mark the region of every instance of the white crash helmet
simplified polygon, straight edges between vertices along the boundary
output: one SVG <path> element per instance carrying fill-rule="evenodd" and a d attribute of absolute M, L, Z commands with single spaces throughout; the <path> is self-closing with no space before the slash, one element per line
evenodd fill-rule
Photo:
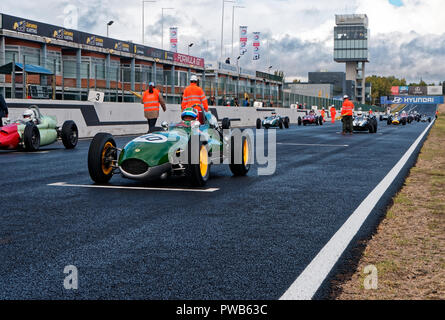
<path fill-rule="evenodd" d="M 26 121 L 34 121 L 36 120 L 36 116 L 34 110 L 30 109 L 26 109 L 23 113 L 23 119 Z"/>

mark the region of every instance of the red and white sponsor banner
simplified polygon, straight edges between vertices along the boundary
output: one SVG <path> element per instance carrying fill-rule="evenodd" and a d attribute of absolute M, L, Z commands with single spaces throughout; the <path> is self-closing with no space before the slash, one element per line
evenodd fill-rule
<path fill-rule="evenodd" d="M 178 53 L 175 53 L 174 56 L 174 61 L 180 63 L 184 64 L 191 65 L 204 68 L 204 59 L 187 55 Z"/>
<path fill-rule="evenodd" d="M 176 27 L 171 27 L 170 30 L 170 51 L 175 52 L 177 52 L 178 40 L 178 28 Z"/>
<path fill-rule="evenodd" d="M 399 86 L 393 86 L 391 89 L 391 95 L 399 95 Z"/>
<path fill-rule="evenodd" d="M 240 48 L 239 46 L 241 56 L 245 54 L 247 51 L 247 47 L 248 37 L 247 33 L 248 27 L 246 26 L 240 26 Z"/>
<path fill-rule="evenodd" d="M 253 35 L 253 60 L 259 60 L 260 58 L 260 45 L 261 47 L 260 40 L 260 32 L 254 32 Z"/>

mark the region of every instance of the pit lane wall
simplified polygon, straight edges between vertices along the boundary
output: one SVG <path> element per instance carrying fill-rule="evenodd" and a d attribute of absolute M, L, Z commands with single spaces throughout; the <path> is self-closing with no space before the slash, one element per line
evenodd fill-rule
<path fill-rule="evenodd" d="M 13 120 L 21 118 L 25 108 L 36 105 L 40 108 L 42 114 L 57 117 L 58 125 L 62 125 L 65 120 L 74 120 L 78 126 L 80 138 L 88 138 L 92 137 L 99 132 L 106 132 L 116 135 L 136 135 L 145 133 L 147 130 L 147 122 L 144 117 L 143 106 L 139 103 L 99 103 L 72 101 L 34 100 L 6 99 L 9 110 L 9 118 Z M 233 127 L 254 127 L 257 119 L 269 116 L 274 112 L 281 116 L 289 116 L 291 123 L 297 123 L 298 117 L 302 116 L 306 113 L 304 112 L 286 108 L 265 108 L 243 107 L 209 107 L 209 110 L 217 117 L 219 121 L 226 117 L 230 119 Z M 158 127 L 162 121 L 166 121 L 170 123 L 180 121 L 180 105 L 167 105 L 167 112 L 161 112 L 157 123 Z"/>

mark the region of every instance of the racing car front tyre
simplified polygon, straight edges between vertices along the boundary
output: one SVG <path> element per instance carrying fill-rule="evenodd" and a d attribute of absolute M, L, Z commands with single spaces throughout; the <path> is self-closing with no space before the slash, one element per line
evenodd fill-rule
<path fill-rule="evenodd" d="M 28 122 L 25 127 L 24 133 L 23 137 L 26 151 L 32 151 L 30 152 L 37 151 L 40 147 L 40 132 L 36 125 L 34 123 Z"/>
<path fill-rule="evenodd" d="M 208 148 L 201 140 L 196 140 L 191 137 L 189 141 L 188 148 L 188 163 L 186 171 L 186 175 L 190 180 L 191 184 L 196 187 L 202 187 L 206 184 L 209 179 L 210 175 L 210 169 L 211 165 L 210 160 Z M 193 163 L 197 161 L 192 161 L 192 159 L 195 160 L 193 156 L 194 153 L 198 155 L 198 163 Z M 198 149 L 193 149 L 194 142 L 198 142 L 199 141 L 199 145 Z M 195 144 L 198 145 L 198 143 Z"/>
<path fill-rule="evenodd" d="M 298 125 L 301 126 L 302 124 L 302 118 L 300 117 L 298 117 Z"/>
<path fill-rule="evenodd" d="M 73 149 L 77 146 L 78 140 L 78 130 L 77 126 L 74 121 L 70 120 L 64 122 L 62 128 L 61 133 L 62 141 L 66 149 Z"/>
<path fill-rule="evenodd" d="M 261 119 L 257 119 L 256 122 L 256 127 L 257 129 L 261 129 L 262 124 Z"/>
<path fill-rule="evenodd" d="M 280 129 L 283 129 L 283 121 L 281 118 L 278 122 L 278 125 Z"/>
<path fill-rule="evenodd" d="M 234 176 L 246 176 L 250 168 L 250 160 L 252 155 L 251 142 L 250 138 L 247 136 L 243 136 L 241 140 L 241 144 L 236 144 L 240 141 L 232 135 L 231 144 L 231 162 L 229 167 Z M 241 159 L 238 157 L 241 156 Z"/>
<path fill-rule="evenodd" d="M 93 139 L 90 145 L 88 155 L 88 168 L 90 176 L 94 182 L 101 184 L 108 183 L 113 175 L 113 161 L 117 161 L 117 154 L 116 143 L 111 134 L 105 133 L 98 133 Z"/>

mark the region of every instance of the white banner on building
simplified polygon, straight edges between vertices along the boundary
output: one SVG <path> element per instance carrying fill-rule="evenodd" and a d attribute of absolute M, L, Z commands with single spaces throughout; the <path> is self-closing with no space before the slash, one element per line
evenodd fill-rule
<path fill-rule="evenodd" d="M 443 94 L 443 90 L 442 86 L 428 86 L 427 89 L 427 94 L 430 95 L 441 95 Z"/>
<path fill-rule="evenodd" d="M 253 60 L 260 60 L 260 45 L 261 47 L 260 40 L 260 32 L 254 32 L 253 35 Z"/>
<path fill-rule="evenodd" d="M 177 53 L 178 39 L 178 28 L 176 27 L 170 27 L 170 51 Z"/>
<path fill-rule="evenodd" d="M 248 38 L 247 33 L 248 27 L 246 26 L 240 26 L 240 54 L 241 56 L 245 54 L 247 51 L 247 44 Z"/>

